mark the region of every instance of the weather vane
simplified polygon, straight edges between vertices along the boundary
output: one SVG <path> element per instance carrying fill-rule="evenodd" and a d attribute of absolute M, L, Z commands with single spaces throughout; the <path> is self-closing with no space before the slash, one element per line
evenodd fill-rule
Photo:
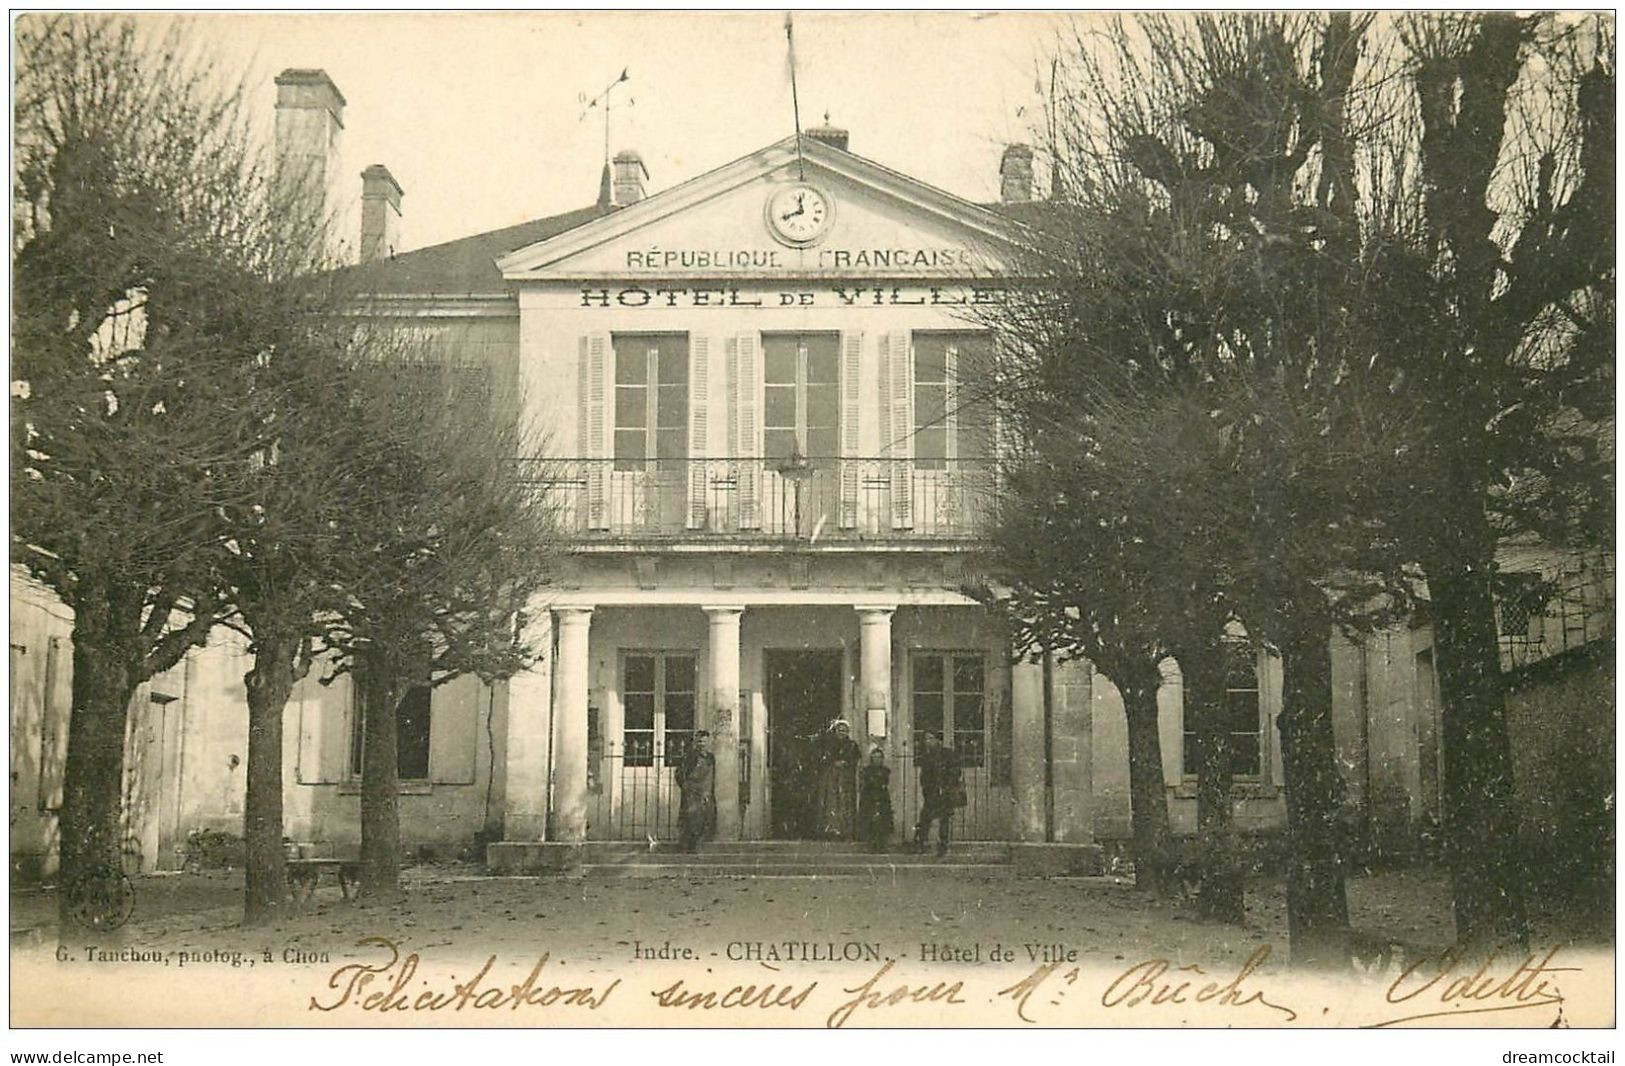
<path fill-rule="evenodd" d="M 604 160 L 607 165 L 610 160 L 610 115 L 612 107 L 612 92 L 622 84 L 629 81 L 629 68 L 623 68 L 619 75 L 599 94 L 589 101 L 584 94 L 578 94 L 578 102 L 582 104 L 582 109 L 577 122 L 585 121 L 591 111 L 602 105 L 604 120 Z M 627 106 L 635 105 L 635 99 L 628 98 Z"/>

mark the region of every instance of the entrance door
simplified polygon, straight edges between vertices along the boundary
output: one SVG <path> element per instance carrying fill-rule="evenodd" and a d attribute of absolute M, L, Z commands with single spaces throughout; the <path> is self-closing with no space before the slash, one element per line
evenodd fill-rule
<path fill-rule="evenodd" d="M 765 654 L 766 679 L 765 696 L 768 718 L 768 757 L 773 839 L 808 839 L 818 835 L 818 755 L 823 733 L 842 710 L 843 652 L 838 650 L 768 650 Z"/>

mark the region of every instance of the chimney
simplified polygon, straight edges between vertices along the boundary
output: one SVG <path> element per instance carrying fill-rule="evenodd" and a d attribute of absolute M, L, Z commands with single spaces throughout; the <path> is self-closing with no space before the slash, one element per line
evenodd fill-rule
<path fill-rule="evenodd" d="M 403 190 L 387 168 L 381 164 L 373 164 L 363 171 L 360 262 L 392 259 L 399 246 Z"/>
<path fill-rule="evenodd" d="M 845 152 L 849 151 L 849 130 L 831 126 L 829 112 L 824 114 L 824 123 L 819 126 L 806 130 L 804 136 L 810 139 L 815 140 Z"/>
<path fill-rule="evenodd" d="M 277 95 L 275 120 L 276 186 L 283 210 L 296 213 L 314 228 L 327 225 L 336 204 L 332 186 L 346 100 L 323 69 L 287 69 L 276 77 Z"/>
<path fill-rule="evenodd" d="M 1023 144 L 1012 144 L 1004 151 L 999 170 L 1001 182 L 1000 200 L 1005 203 L 1023 203 L 1032 201 L 1033 187 L 1033 151 L 1030 146 Z"/>
<path fill-rule="evenodd" d="M 644 181 L 648 178 L 648 172 L 640 156 L 636 151 L 628 149 L 618 152 L 613 159 L 613 201 L 616 206 L 627 206 L 637 202 L 645 197 Z"/>

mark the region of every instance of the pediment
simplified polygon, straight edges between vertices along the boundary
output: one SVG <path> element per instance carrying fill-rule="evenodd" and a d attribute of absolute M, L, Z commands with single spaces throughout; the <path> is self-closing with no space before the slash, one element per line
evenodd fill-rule
<path fill-rule="evenodd" d="M 511 253 L 497 262 L 506 279 L 517 282 L 665 278 L 984 278 L 1000 274 L 1019 235 L 1015 224 L 995 213 L 858 157 L 805 138 L 799 159 L 792 137 L 695 179 L 549 239 Z M 769 228 L 766 206 L 774 192 L 801 180 L 826 193 L 833 207 L 830 225 L 816 242 L 801 248 L 777 239 Z"/>

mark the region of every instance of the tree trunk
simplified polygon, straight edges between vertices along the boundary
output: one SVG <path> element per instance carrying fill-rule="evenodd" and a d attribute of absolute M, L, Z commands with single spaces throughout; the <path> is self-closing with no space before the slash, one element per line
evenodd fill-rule
<path fill-rule="evenodd" d="M 59 920 L 63 933 L 79 927 L 104 931 L 119 926 L 128 915 L 128 887 L 122 867 L 121 824 L 127 727 L 130 702 L 140 679 L 131 664 L 139 661 L 138 617 L 127 618 L 104 589 L 75 601 L 72 693 L 59 828 Z"/>
<path fill-rule="evenodd" d="M 246 675 L 249 727 L 244 828 L 246 861 L 244 925 L 269 923 L 278 913 L 286 899 L 282 760 L 283 756 L 283 720 L 293 684 L 298 641 L 283 634 L 255 632 L 255 665 Z"/>
<path fill-rule="evenodd" d="M 359 896 L 390 900 L 399 896 L 400 839 L 398 805 L 397 714 L 400 694 L 397 674 L 387 656 L 357 655 L 355 681 L 363 720 L 363 747 L 361 801 L 361 862 Z"/>
<path fill-rule="evenodd" d="M 1513 775 L 1491 585 L 1491 566 L 1487 554 L 1475 559 L 1465 553 L 1427 567 L 1427 581 L 1433 609 L 1435 650 L 1442 707 L 1444 843 L 1452 878 L 1457 940 L 1487 952 L 1504 945 L 1523 947 L 1528 935 Z"/>
<path fill-rule="evenodd" d="M 1343 788 L 1337 765 L 1331 713 L 1332 695 L 1330 640 L 1331 626 L 1323 611 L 1304 612 L 1282 647 L 1284 681 L 1283 703 L 1278 723 L 1284 767 L 1289 840 L 1288 911 L 1291 958 L 1294 965 L 1342 966 L 1347 964 L 1348 915 L 1338 816 Z M 1319 597 L 1313 589 L 1305 595 Z"/>
<path fill-rule="evenodd" d="M 1170 836 L 1166 790 L 1158 728 L 1157 681 L 1127 682 L 1120 686 L 1127 722 L 1131 807 L 1137 887 L 1162 894 L 1167 891 L 1171 883 Z"/>
<path fill-rule="evenodd" d="M 1229 726 L 1224 713 L 1224 662 L 1222 645 L 1216 642 L 1187 650 L 1179 657 L 1184 681 L 1185 710 L 1194 723 L 1197 742 L 1198 791 L 1197 798 L 1197 850 L 1200 874 L 1198 908 L 1203 915 L 1225 922 L 1239 924 L 1245 920 L 1244 881 L 1232 815 L 1232 760 Z"/>

